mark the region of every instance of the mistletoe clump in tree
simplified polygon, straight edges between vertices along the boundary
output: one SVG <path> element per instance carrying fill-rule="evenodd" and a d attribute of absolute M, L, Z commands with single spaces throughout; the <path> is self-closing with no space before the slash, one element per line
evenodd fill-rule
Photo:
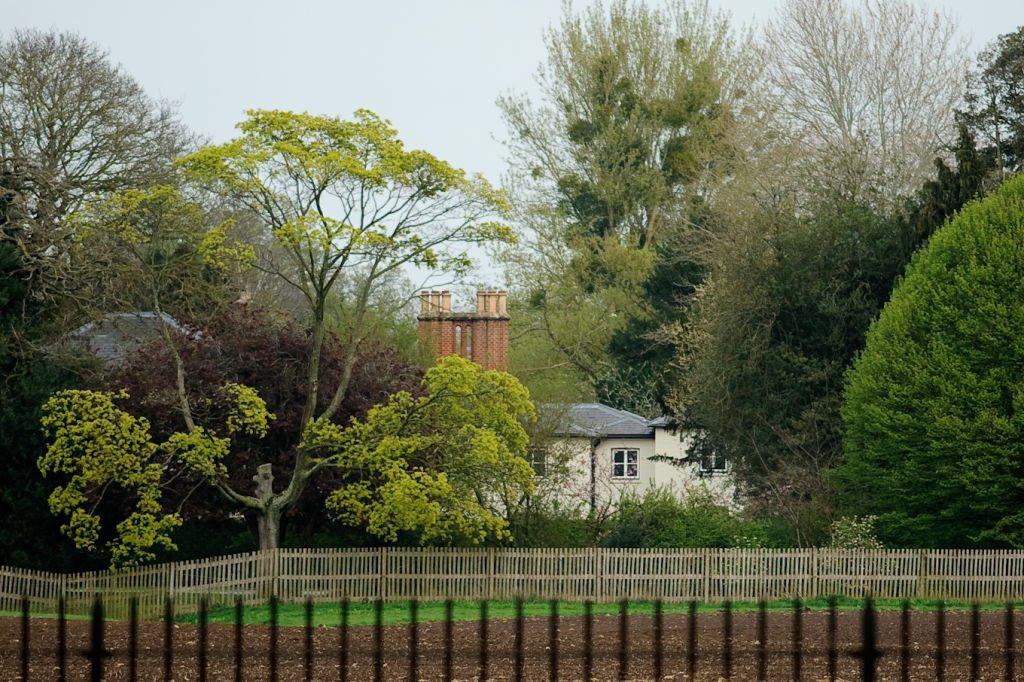
<path fill-rule="evenodd" d="M 299 502 L 314 476 L 329 469 L 342 469 L 347 477 L 329 504 L 342 518 L 366 521 L 369 531 L 390 539 L 407 530 L 426 540 L 477 541 L 500 534 L 505 522 L 497 518 L 495 481 L 508 488 L 529 489 L 529 468 L 520 462 L 526 447 L 520 422 L 533 415 L 524 391 L 512 378 L 481 371 L 454 358 L 428 373 L 425 400 L 443 410 L 440 424 L 415 418 L 421 409 L 411 395 L 398 393 L 389 405 L 344 429 L 333 420 L 347 398 L 362 345 L 371 333 L 375 298 L 405 266 L 459 275 L 471 266 L 466 250 L 472 244 L 513 240 L 509 228 L 494 219 L 509 209 L 503 195 L 479 176 L 471 177 L 426 152 L 406 149 L 388 122 L 367 111 L 357 111 L 353 120 L 277 111 L 252 111 L 233 141 L 204 148 L 178 161 L 185 178 L 259 215 L 274 245 L 260 254 L 255 266 L 296 288 L 305 302 L 307 347 L 299 424 L 289 463 L 275 472 L 285 485 L 276 487 L 269 467 L 261 467 L 255 492 L 232 485 L 224 462 L 233 438 L 260 438 L 274 418 L 255 389 L 231 381 L 211 390 L 199 406 L 190 394 L 187 367 L 166 324 L 162 331 L 175 368 L 172 390 L 181 416 L 181 430 L 155 443 L 146 420 L 118 407 L 118 395 L 85 391 L 58 393 L 47 406 L 48 451 L 39 462 L 43 472 L 62 472 L 70 480 L 50 498 L 53 511 L 68 515 L 67 531 L 81 547 L 96 547 L 101 535 L 104 492 L 113 487 L 125 491 L 135 504 L 109 541 L 115 563 L 127 564 L 152 558 L 153 548 L 172 544 L 168 534 L 181 518 L 161 503 L 160 488 L 175 471 L 200 478 L 235 507 L 258 515 L 261 549 L 278 546 L 282 514 Z M 150 201 L 137 196 L 94 212 L 88 233 L 125 246 L 135 291 L 144 293 L 158 312 L 168 291 L 185 297 L 196 275 L 169 265 L 226 270 L 253 260 L 255 254 L 232 242 L 223 224 L 203 232 L 194 220 L 178 220 L 181 197 L 161 189 Z M 346 309 L 336 373 L 327 387 L 322 381 L 329 302 L 340 297 Z M 219 415 L 214 424 L 202 422 L 206 413 Z"/>

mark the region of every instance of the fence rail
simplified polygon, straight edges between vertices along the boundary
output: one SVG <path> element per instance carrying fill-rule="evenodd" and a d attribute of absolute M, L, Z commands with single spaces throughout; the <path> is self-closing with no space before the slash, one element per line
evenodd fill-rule
<path fill-rule="evenodd" d="M 63 595 L 68 614 L 87 614 L 95 594 L 102 594 L 109 614 L 124 615 L 133 596 L 143 616 L 159 615 L 168 596 L 181 608 L 195 608 L 202 598 L 212 605 L 233 604 L 238 597 L 247 603 L 264 603 L 272 594 L 284 602 L 356 600 L 509 600 L 517 598 L 574 601 L 645 600 L 680 601 L 752 601 L 777 598 L 858 597 L 870 595 L 880 599 L 937 599 L 961 601 L 1024 601 L 1024 552 L 1009 550 L 665 549 L 514 549 L 376 548 L 372 549 L 281 549 L 149 566 L 131 570 L 62 574 L 0 567 L 0 611 L 17 611 L 26 596 L 33 612 L 55 612 Z"/>

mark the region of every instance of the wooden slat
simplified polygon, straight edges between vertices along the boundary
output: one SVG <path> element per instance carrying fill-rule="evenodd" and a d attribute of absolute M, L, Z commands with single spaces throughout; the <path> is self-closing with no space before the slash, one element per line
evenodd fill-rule
<path fill-rule="evenodd" d="M 962 601 L 981 600 L 995 601 L 1024 599 L 1024 552 L 1011 550 L 669 549 L 384 548 L 380 549 L 283 549 L 142 567 L 124 572 L 99 571 L 64 574 L 0 567 L 0 611 L 18 611 L 23 595 L 28 597 L 33 612 L 54 612 L 61 594 L 66 597 L 69 614 L 87 614 L 95 593 L 102 593 L 110 616 L 124 617 L 132 597 L 138 599 L 142 617 L 160 616 L 166 595 L 174 599 L 178 610 L 194 609 L 203 597 L 213 606 L 231 604 L 237 596 L 248 604 L 263 602 L 274 592 L 283 601 L 375 600 L 504 599 L 516 598 L 577 600 L 660 599 L 667 601 L 749 601 L 772 598 L 874 595 L 878 598 L 924 598 Z"/>

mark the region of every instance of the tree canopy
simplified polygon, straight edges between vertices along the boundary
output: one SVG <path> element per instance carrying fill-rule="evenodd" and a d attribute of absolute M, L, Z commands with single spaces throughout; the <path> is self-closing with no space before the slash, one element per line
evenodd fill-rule
<path fill-rule="evenodd" d="M 68 516 L 67 531 L 82 548 L 97 548 L 108 488 L 119 488 L 130 505 L 108 542 L 114 562 L 129 563 L 151 559 L 155 548 L 171 546 L 170 531 L 182 522 L 180 512 L 164 507 L 162 487 L 181 476 L 209 486 L 237 507 L 258 517 L 262 548 L 278 546 L 282 515 L 300 502 L 314 475 L 339 466 L 342 448 L 355 446 L 342 440 L 336 419 L 350 394 L 358 360 L 374 320 L 387 317 L 369 312 L 382 290 L 390 295 L 399 269 L 411 264 L 433 272 L 462 273 L 469 265 L 467 245 L 512 238 L 509 228 L 495 220 L 507 207 L 504 196 L 479 177 L 471 177 L 422 150 L 407 150 L 387 122 L 368 111 L 357 111 L 354 120 L 277 111 L 254 111 L 239 126 L 242 135 L 228 143 L 206 147 L 179 160 L 178 165 L 190 181 L 252 211 L 275 241 L 274 247 L 257 252 L 229 236 L 227 224 L 212 222 L 178 190 L 163 186 L 121 192 L 89 204 L 79 218 L 79 242 L 106 254 L 98 287 L 104 291 L 124 289 L 137 298 L 132 302 L 161 313 L 169 299 L 190 312 L 211 301 L 201 284 L 250 264 L 296 288 L 306 306 L 297 316 L 306 339 L 300 363 L 303 380 L 288 407 L 299 406 L 290 442 L 276 442 L 284 456 L 266 456 L 253 492 L 246 491 L 228 468 L 231 453 L 246 439 L 263 440 L 276 417 L 255 387 L 237 382 L 229 374 L 195 376 L 165 316 L 156 316 L 173 372 L 161 389 L 174 400 L 179 423 L 154 439 L 148 419 L 123 408 L 128 393 L 81 390 L 58 393 L 47 403 L 45 420 L 50 448 L 39 461 L 42 471 L 64 476 L 49 501 L 54 512 Z M 340 300 L 345 313 L 337 340 L 329 333 L 329 308 Z M 328 344 L 335 352 L 335 371 L 325 377 Z M 286 484 L 279 491 L 273 488 L 275 463 Z"/>
<path fill-rule="evenodd" d="M 509 130 L 516 223 L 524 230 L 524 246 L 502 253 L 519 300 L 516 331 L 533 357 L 527 358 L 513 350 L 512 361 L 523 376 L 562 368 L 581 378 L 583 389 L 614 405 L 650 413 L 657 411 L 656 380 L 664 354 L 638 359 L 635 348 L 656 343 L 656 331 L 667 321 L 656 319 L 669 308 L 676 318 L 695 276 L 685 253 L 691 222 L 700 214 L 704 197 L 728 171 L 730 139 L 743 93 L 741 72 L 754 64 L 744 38 L 732 29 L 726 16 L 711 9 L 707 2 L 679 0 L 661 8 L 618 0 L 606 6 L 600 3 L 577 13 L 567 4 L 561 22 L 546 35 L 548 58 L 537 74 L 542 98 L 536 103 L 520 95 L 499 99 Z M 646 287 L 652 276 L 658 284 Z"/>
<path fill-rule="evenodd" d="M 190 145 L 189 135 L 171 106 L 150 99 L 134 79 L 110 61 L 106 53 L 78 34 L 21 30 L 0 43 L 0 194 L 7 194 L 18 210 L 18 218 L 0 227 L 0 238 L 16 245 L 35 295 L 74 297 L 77 292 L 63 281 L 72 263 L 67 257 L 68 242 L 75 236 L 66 219 L 88 198 L 123 189 L 170 181 L 172 160 Z"/>
<path fill-rule="evenodd" d="M 427 371 L 423 381 L 423 395 L 419 397 L 398 391 L 344 431 L 316 433 L 315 467 L 333 465 L 346 474 L 350 482 L 331 493 L 326 506 L 340 519 L 354 525 L 365 525 L 369 532 L 388 541 L 405 532 L 425 544 L 481 543 L 489 539 L 511 540 L 505 509 L 533 489 L 533 471 L 526 459 L 528 438 L 523 425 L 537 418 L 527 390 L 513 376 L 501 371 L 482 371 L 479 366 L 456 356 L 449 356 Z"/>
<path fill-rule="evenodd" d="M 1024 519 L 1020 511 L 1024 496 L 1024 352 L 1020 332 L 1024 324 L 1024 177 L 1018 176 L 981 201 L 972 203 L 933 235 L 927 246 L 914 256 L 906 274 L 868 334 L 866 346 L 849 374 L 843 410 L 845 460 L 834 474 L 842 508 L 858 514 L 876 514 L 879 539 L 895 546 L 1024 546 Z"/>

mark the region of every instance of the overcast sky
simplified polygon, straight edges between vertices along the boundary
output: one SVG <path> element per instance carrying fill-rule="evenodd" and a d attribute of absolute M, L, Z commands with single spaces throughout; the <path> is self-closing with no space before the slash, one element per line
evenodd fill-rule
<path fill-rule="evenodd" d="M 187 0 L 152 2 L 148 0 L 0 0 L 3 31 L 26 26 L 77 31 L 108 50 L 152 95 L 178 102 L 186 124 L 215 140 L 227 139 L 246 108 L 279 108 L 347 116 L 356 108 L 366 107 L 390 119 L 408 144 L 425 149 L 467 170 L 480 171 L 497 183 L 504 169 L 503 125 L 494 101 L 503 91 L 532 91 L 532 76 L 544 56 L 542 33 L 561 13 L 558 0 L 335 0 L 331 1 Z M 958 17 L 964 31 L 976 48 L 1024 23 L 1024 0 L 947 0 L 940 5 Z M 731 12 L 738 24 L 759 21 L 771 15 L 777 0 L 712 0 L 712 4 Z"/>
<path fill-rule="evenodd" d="M 499 182 L 504 169 L 503 125 L 494 99 L 506 91 L 532 91 L 534 70 L 544 57 L 543 32 L 561 14 L 558 0 L 161 0 L 0 0 L 0 31 L 23 26 L 76 31 L 103 47 L 154 96 L 178 102 L 183 119 L 191 128 L 217 141 L 228 139 L 247 108 L 278 108 L 346 116 L 358 108 L 368 108 L 391 120 L 408 145 L 423 148 L 456 165 Z M 954 14 L 975 49 L 1024 23 L 1024 0 L 947 0 L 936 5 Z M 749 24 L 769 17 L 779 0 L 712 0 L 712 5 L 730 12 L 737 24 Z"/>

